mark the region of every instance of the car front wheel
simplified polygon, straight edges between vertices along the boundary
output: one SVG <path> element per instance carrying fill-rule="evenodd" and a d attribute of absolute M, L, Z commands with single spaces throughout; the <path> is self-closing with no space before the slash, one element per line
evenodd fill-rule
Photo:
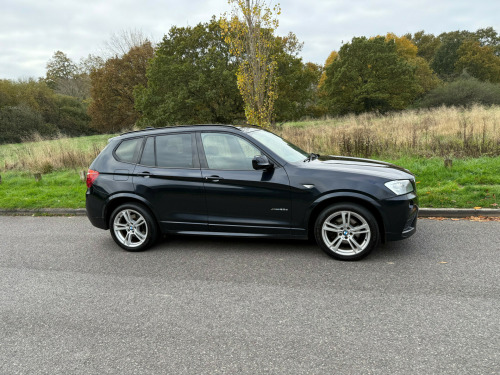
<path fill-rule="evenodd" d="M 157 236 L 157 228 L 154 219 L 147 209 L 140 205 L 133 203 L 121 205 L 114 210 L 110 219 L 110 229 L 111 235 L 115 242 L 124 249 L 128 251 L 140 251 L 145 250 L 155 243 Z"/>
<path fill-rule="evenodd" d="M 334 258 L 341 260 L 358 260 L 366 256 L 378 245 L 380 236 L 377 222 L 371 212 L 359 205 L 352 203 L 339 203 L 330 206 L 323 210 L 316 220 L 314 231 L 316 240 L 321 249 Z"/>

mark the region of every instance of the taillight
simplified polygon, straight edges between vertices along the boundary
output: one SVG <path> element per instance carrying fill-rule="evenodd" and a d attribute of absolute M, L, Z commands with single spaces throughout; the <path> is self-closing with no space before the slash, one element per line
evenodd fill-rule
<path fill-rule="evenodd" d="M 89 168 L 87 175 L 86 184 L 89 189 L 93 184 L 96 179 L 99 175 L 99 173 L 98 171 L 90 170 Z"/>

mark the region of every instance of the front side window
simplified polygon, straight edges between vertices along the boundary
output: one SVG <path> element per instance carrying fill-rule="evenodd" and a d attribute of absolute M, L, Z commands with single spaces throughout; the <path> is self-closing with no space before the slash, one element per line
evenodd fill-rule
<path fill-rule="evenodd" d="M 223 133 L 202 133 L 201 137 L 209 169 L 232 170 L 253 170 L 252 159 L 256 156 L 262 153 L 249 142 L 235 135 Z"/>
<path fill-rule="evenodd" d="M 193 157 L 192 139 L 191 134 L 169 134 L 169 135 L 156 136 L 156 161 L 158 167 L 177 168 L 194 168 Z"/>
<path fill-rule="evenodd" d="M 272 133 L 262 130 L 258 130 L 247 133 L 248 135 L 255 139 L 270 149 L 283 159 L 289 162 L 296 162 L 304 160 L 308 155 L 307 153 L 291 143 Z"/>

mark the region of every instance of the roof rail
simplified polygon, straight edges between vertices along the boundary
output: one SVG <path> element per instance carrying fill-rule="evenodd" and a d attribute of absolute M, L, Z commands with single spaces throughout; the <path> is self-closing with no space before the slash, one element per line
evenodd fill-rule
<path fill-rule="evenodd" d="M 194 124 L 190 125 L 177 125 L 161 127 L 157 128 L 158 127 L 147 127 L 143 129 L 138 130 L 134 130 L 123 133 L 119 135 L 124 135 L 134 133 L 146 131 L 151 130 L 156 130 L 167 129 L 176 128 L 197 127 L 207 127 L 212 126 L 223 127 L 227 127 L 240 130 L 239 129 L 238 127 L 234 125 L 222 124 Z"/>

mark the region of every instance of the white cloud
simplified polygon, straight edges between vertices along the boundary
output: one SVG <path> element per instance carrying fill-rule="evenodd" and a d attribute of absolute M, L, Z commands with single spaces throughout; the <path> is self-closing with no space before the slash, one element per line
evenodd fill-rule
<path fill-rule="evenodd" d="M 76 61 L 90 53 L 99 53 L 102 45 L 114 34 L 126 30 L 138 30 L 158 41 L 164 36 L 173 25 L 184 26 L 209 21 L 213 14 L 217 16 L 230 9 L 226 0 L 192 0 L 188 1 L 170 0 L 86 0 L 55 0 L 49 1 L 21 0 L 1 0 L 0 25 L 0 78 L 14 79 L 31 76 L 35 77 L 44 76 L 46 64 L 56 50 L 60 50 Z M 473 31 L 479 28 L 491 26 L 499 31 L 500 1 L 473 2 L 461 0 L 422 0 L 418 2 L 405 2 L 397 0 L 366 0 L 348 1 L 312 0 L 307 2 L 302 0 L 281 1 L 282 12 L 278 34 L 285 34 L 292 30 L 304 44 L 302 55 L 304 60 L 322 64 L 332 50 L 338 50 L 343 42 L 347 42 L 355 36 L 383 35 L 390 31 L 399 35 L 420 30 L 436 34 L 443 32 L 464 29 Z"/>

